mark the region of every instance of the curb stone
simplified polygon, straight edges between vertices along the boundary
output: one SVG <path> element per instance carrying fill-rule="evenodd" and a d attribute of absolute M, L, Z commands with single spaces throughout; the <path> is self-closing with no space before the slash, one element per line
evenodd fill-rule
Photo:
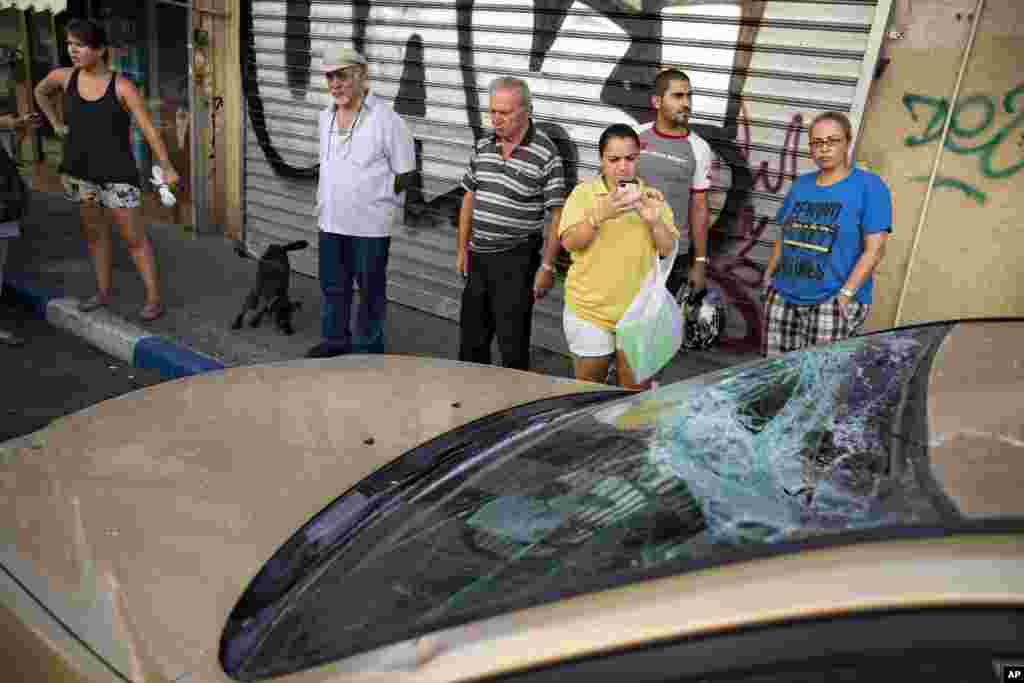
<path fill-rule="evenodd" d="M 62 293 L 40 286 L 28 278 L 12 273 L 4 273 L 4 289 L 15 301 L 29 309 L 37 318 L 45 319 L 52 325 L 71 333 L 112 356 L 135 367 L 153 369 L 170 378 L 176 378 L 225 369 L 225 365 L 216 359 L 170 340 L 153 334 L 101 308 L 86 314 L 78 310 L 79 299 L 72 297 L 64 297 Z"/>

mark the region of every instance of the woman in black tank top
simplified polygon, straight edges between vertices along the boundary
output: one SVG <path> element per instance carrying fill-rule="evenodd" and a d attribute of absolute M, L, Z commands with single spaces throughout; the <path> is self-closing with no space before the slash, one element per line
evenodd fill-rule
<path fill-rule="evenodd" d="M 108 305 L 112 295 L 112 247 L 110 223 L 116 224 L 145 286 L 145 303 L 140 315 L 143 320 L 152 321 L 163 314 L 155 259 L 151 243 L 146 236 L 140 214 L 140 179 L 131 146 L 131 124 L 134 119 L 159 162 L 166 182 L 173 187 L 179 178 L 169 159 L 166 147 L 152 123 L 140 94 L 130 81 L 117 75 L 109 66 L 109 49 L 104 29 L 92 21 L 76 19 L 68 23 L 67 30 L 69 51 L 74 67 L 53 69 L 35 88 L 36 102 L 55 130 L 64 137 L 64 157 L 61 169 L 68 198 L 80 203 L 82 227 L 94 265 L 97 282 L 97 294 L 79 304 L 80 310 L 88 311 Z M 63 92 L 63 122 L 56 111 L 52 97 Z"/>

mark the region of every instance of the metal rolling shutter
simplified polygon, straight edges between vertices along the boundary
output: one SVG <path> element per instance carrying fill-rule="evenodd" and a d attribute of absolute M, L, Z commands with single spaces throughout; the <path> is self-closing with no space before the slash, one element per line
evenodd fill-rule
<path fill-rule="evenodd" d="M 245 132 L 244 203 L 247 247 L 256 254 L 269 243 L 311 236 L 315 231 L 316 113 L 330 102 L 318 70 L 320 51 L 333 42 L 354 46 L 371 59 L 371 88 L 404 115 L 417 140 L 423 186 L 409 202 L 405 224 L 394 236 L 389 271 L 389 299 L 457 320 L 462 282 L 453 272 L 458 185 L 476 137 L 486 132 L 487 84 L 499 74 L 527 78 L 533 93 L 534 120 L 561 145 L 577 179 L 597 173 L 596 139 L 608 123 L 649 123 L 649 87 L 659 65 L 674 65 L 690 74 L 695 95 L 692 127 L 710 142 L 718 157 L 711 203 L 714 210 L 709 280 L 730 306 L 724 344 L 736 349 L 754 347 L 760 336 L 757 294 L 752 289 L 778 230 L 771 221 L 794 174 L 812 170 L 804 127 L 815 114 L 828 109 L 851 112 L 857 125 L 891 0 L 767 0 L 741 3 L 644 3 L 644 13 L 633 10 L 640 2 L 540 0 L 534 3 L 493 0 L 358 0 L 351 2 L 295 0 L 243 0 L 243 83 L 249 115 Z M 536 308 L 534 343 L 565 352 L 561 323 L 561 289 Z M 295 267 L 315 276 L 316 252 L 312 249 L 295 254 Z"/>

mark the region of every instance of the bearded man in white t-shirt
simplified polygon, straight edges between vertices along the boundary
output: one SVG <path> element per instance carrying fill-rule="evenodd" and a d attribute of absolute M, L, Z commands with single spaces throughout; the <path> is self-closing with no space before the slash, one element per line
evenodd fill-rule
<path fill-rule="evenodd" d="M 666 285 L 675 296 L 687 279 L 694 291 L 704 290 L 709 216 L 707 193 L 711 185 L 712 152 L 708 143 L 689 127 L 692 105 L 692 92 L 689 77 L 681 70 L 670 68 L 660 72 L 656 78 L 652 105 L 656 112 L 655 123 L 640 132 L 641 152 L 636 173 L 650 185 L 662 192 L 673 213 L 680 236 L 680 254 Z M 682 252 L 689 247 L 689 255 L 685 258 Z"/>

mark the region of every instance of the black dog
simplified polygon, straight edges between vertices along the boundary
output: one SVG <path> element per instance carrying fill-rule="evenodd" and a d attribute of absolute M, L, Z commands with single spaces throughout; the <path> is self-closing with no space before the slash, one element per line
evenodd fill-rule
<path fill-rule="evenodd" d="M 255 309 L 256 313 L 249 324 L 255 328 L 261 324 L 264 313 L 273 312 L 278 329 L 289 336 L 295 332 L 291 322 L 292 312 L 301 305 L 288 299 L 291 270 L 288 252 L 309 247 L 308 241 L 298 240 L 285 245 L 270 245 L 258 261 L 257 283 L 253 290 L 246 296 L 242 309 L 232 324 L 232 329 L 239 329 L 242 325 L 246 311 Z"/>

